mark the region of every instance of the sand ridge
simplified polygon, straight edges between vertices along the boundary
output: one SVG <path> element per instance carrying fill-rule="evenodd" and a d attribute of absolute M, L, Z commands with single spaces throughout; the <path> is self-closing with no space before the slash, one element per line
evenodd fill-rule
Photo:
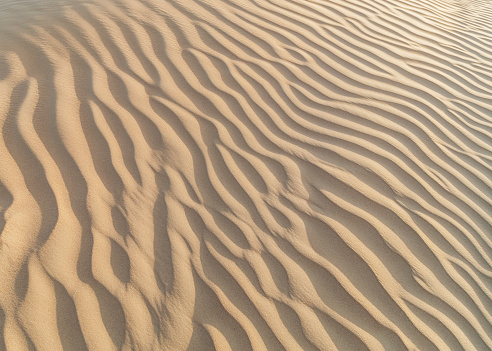
<path fill-rule="evenodd" d="M 491 4 L 483 1 L 283 0 L 106 0 L 102 1 L 66 1 L 29 10 L 28 3 L 0 3 L 0 13 L 18 16 L 0 27 L 0 319 L 0 350 L 486 350 L 492 348 L 492 162 Z"/>

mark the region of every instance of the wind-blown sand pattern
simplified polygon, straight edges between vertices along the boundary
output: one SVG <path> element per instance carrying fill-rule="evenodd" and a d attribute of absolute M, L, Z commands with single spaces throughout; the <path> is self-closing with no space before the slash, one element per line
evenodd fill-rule
<path fill-rule="evenodd" d="M 0 350 L 492 350 L 492 3 L 484 1 L 418 0 L 185 0 L 58 1 L 30 2 L 4 0 L 0 1 Z"/>

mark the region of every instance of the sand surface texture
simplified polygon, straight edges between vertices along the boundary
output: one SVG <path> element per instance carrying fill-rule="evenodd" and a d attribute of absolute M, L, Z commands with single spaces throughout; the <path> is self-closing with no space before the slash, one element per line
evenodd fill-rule
<path fill-rule="evenodd" d="M 492 5 L 489 1 L 419 0 L 177 0 L 0 1 L 0 350 L 242 350 L 424 350 L 492 350 Z"/>

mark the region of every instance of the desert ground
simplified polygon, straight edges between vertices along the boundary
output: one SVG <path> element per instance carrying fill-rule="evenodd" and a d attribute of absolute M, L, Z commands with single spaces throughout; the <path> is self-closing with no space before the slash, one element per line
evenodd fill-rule
<path fill-rule="evenodd" d="M 213 350 L 468 351 L 492 350 L 492 2 L 479 0 L 0 0 L 0 351 Z"/>

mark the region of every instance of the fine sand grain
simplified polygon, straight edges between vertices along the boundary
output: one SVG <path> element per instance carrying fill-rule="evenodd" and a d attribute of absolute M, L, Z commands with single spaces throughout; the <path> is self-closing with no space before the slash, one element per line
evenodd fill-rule
<path fill-rule="evenodd" d="M 0 0 L 0 350 L 170 350 L 329 350 L 356 351 L 365 350 L 492 350 L 492 2 L 481 0 Z"/>

